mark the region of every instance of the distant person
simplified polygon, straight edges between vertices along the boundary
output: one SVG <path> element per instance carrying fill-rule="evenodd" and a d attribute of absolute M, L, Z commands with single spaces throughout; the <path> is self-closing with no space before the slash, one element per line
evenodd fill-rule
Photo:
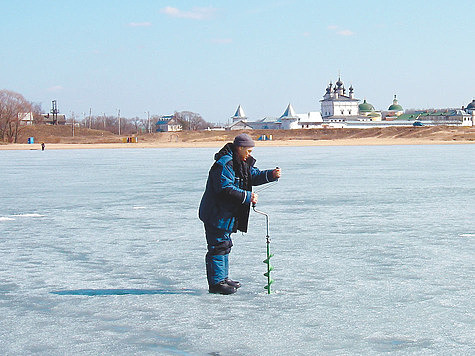
<path fill-rule="evenodd" d="M 228 258 L 232 245 L 231 234 L 238 231 L 247 232 L 250 207 L 251 203 L 256 204 L 258 200 L 258 195 L 252 192 L 252 186 L 263 184 L 278 180 L 281 176 L 281 170 L 279 169 L 261 171 L 253 165 L 257 162 L 251 155 L 255 143 L 249 135 L 243 133 L 236 136 L 233 143 L 227 143 L 214 157 L 215 161 L 210 170 L 205 190 L 199 208 L 199 218 L 203 221 L 204 225 L 208 251 L 205 258 L 209 293 L 232 294 L 241 286 L 239 282 L 231 280 L 228 275 L 229 269 Z"/>
<path fill-rule="evenodd" d="M 45 149 L 45 144 L 43 141 L 41 144 L 42 151 L 46 150 Z"/>

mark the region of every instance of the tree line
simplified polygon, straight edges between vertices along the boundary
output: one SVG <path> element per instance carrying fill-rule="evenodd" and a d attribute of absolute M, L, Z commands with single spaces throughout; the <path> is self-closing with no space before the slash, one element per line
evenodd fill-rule
<path fill-rule="evenodd" d="M 140 133 L 149 133 L 156 132 L 157 129 L 156 122 L 163 120 L 163 116 L 157 115 L 153 115 L 148 118 L 141 118 L 137 117 L 131 118 L 119 118 L 119 116 L 104 115 L 90 116 L 86 117 L 79 123 L 83 126 L 92 129 L 108 131 L 117 134 L 119 133 L 119 123 L 120 125 L 120 133 L 126 135 Z M 183 111 L 179 112 L 175 112 L 171 117 L 167 115 L 167 118 L 174 119 L 182 128 L 182 130 L 202 130 L 214 127 L 215 125 L 205 121 L 200 114 L 188 111 Z M 75 120 L 73 119 L 69 119 L 68 121 Z"/>
<path fill-rule="evenodd" d="M 45 124 L 45 118 L 42 114 L 42 109 L 40 104 L 33 103 L 25 99 L 22 94 L 7 90 L 0 90 L 0 141 L 5 142 L 16 143 L 21 130 L 24 126 L 25 115 L 31 115 L 32 124 Z M 153 115 L 146 118 L 122 118 L 118 116 L 105 115 L 87 116 L 81 120 L 77 120 L 74 113 L 65 121 L 69 125 L 80 126 L 92 129 L 108 131 L 116 134 L 127 135 L 156 132 L 157 128 L 156 123 L 164 117 L 159 115 Z M 214 127 L 214 125 L 204 120 L 200 114 L 189 111 L 176 112 L 171 116 L 182 128 L 182 130 L 202 130 L 208 128 Z"/>

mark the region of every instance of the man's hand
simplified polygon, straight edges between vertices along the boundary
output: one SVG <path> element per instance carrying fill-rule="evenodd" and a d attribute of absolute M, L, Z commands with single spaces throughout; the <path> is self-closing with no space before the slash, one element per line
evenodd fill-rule
<path fill-rule="evenodd" d="M 252 194 L 251 192 L 251 201 L 252 205 L 253 205 L 257 204 L 258 200 L 258 194 L 253 192 Z"/>
<path fill-rule="evenodd" d="M 277 168 L 273 170 L 273 174 L 274 178 L 280 178 L 281 176 L 281 170 L 278 166 Z"/>

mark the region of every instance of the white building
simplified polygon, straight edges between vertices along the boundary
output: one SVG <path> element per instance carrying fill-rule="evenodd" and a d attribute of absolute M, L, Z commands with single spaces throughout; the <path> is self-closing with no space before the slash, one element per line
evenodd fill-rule
<path fill-rule="evenodd" d="M 156 131 L 159 132 L 173 132 L 182 131 L 182 125 L 178 122 L 174 116 L 175 115 L 165 115 L 160 117 L 156 123 Z"/>
<path fill-rule="evenodd" d="M 354 98 L 354 90 L 351 85 L 347 96 L 346 90 L 340 77 L 334 87 L 331 81 L 326 89 L 326 92 L 321 101 L 321 114 L 324 122 L 335 122 L 335 120 L 340 121 L 346 118 L 353 119 L 359 115 L 358 106 L 359 99 Z"/>
<path fill-rule="evenodd" d="M 471 114 L 475 112 L 475 99 L 473 99 L 471 103 L 470 102 L 464 110 L 468 113 Z"/>
<path fill-rule="evenodd" d="M 473 126 L 475 121 L 475 99 L 465 108 L 454 110 L 448 110 L 436 112 L 421 112 L 413 114 L 404 114 L 404 109 L 398 102 L 396 95 L 386 111 L 378 111 L 365 99 L 363 103 L 357 104 L 360 100 L 354 97 L 354 90 L 351 85 L 347 93 L 340 76 L 334 87 L 330 82 L 321 101 L 321 112 L 309 112 L 305 114 L 297 114 L 290 102 L 281 117 L 268 117 L 250 122 L 240 104 L 232 118 L 232 124 L 227 127 L 228 130 L 285 129 L 284 130 L 322 128 L 339 128 L 350 127 L 359 128 L 424 125 L 452 125 Z"/>
<path fill-rule="evenodd" d="M 235 113 L 231 118 L 233 122 L 229 125 L 227 129 L 232 130 L 239 130 L 252 129 L 256 130 L 269 129 L 284 129 L 288 130 L 293 129 L 307 129 L 320 127 L 323 121 L 320 112 L 309 112 L 305 114 L 297 114 L 291 104 L 289 103 L 283 114 L 279 117 L 267 117 L 254 121 L 248 121 L 243 109 L 240 104 Z"/>
<path fill-rule="evenodd" d="M 34 119 L 32 111 L 27 113 L 18 113 L 18 117 L 20 125 L 23 126 L 31 125 L 34 123 Z"/>
<path fill-rule="evenodd" d="M 282 129 L 308 129 L 313 128 L 320 127 L 323 121 L 320 112 L 309 112 L 306 114 L 296 114 L 290 102 L 280 119 L 282 123 Z"/>
<path fill-rule="evenodd" d="M 243 120 L 239 120 L 239 121 L 234 122 L 227 127 L 228 130 L 252 130 L 253 128 L 253 127 Z"/>
<path fill-rule="evenodd" d="M 383 111 L 382 114 L 384 120 L 388 120 L 388 121 L 397 119 L 400 116 L 404 113 L 404 109 L 403 108 L 398 102 L 398 101 L 395 94 L 394 96 L 393 103 L 389 106 L 387 111 Z"/>
<path fill-rule="evenodd" d="M 462 126 L 475 126 L 475 110 L 472 110 L 470 116 L 463 116 L 462 121 Z"/>
<path fill-rule="evenodd" d="M 279 119 L 282 124 L 282 129 L 286 129 L 287 130 L 292 129 L 296 129 L 300 128 L 298 122 L 299 122 L 299 118 L 295 112 L 295 111 L 290 103 L 289 103 L 286 109 Z"/>
<path fill-rule="evenodd" d="M 464 109 L 462 108 L 468 114 L 470 114 L 470 117 L 464 117 L 463 120 L 462 126 L 475 126 L 475 99 L 473 99 L 472 102 L 467 105 L 467 108 Z"/>
<path fill-rule="evenodd" d="M 358 120 L 361 121 L 381 121 L 382 117 L 381 112 L 375 110 L 373 105 L 369 103 L 364 99 L 363 103 L 359 104 L 358 109 L 359 107 L 359 116 Z"/>
<path fill-rule="evenodd" d="M 247 118 L 241 105 L 239 105 L 235 113 L 231 118 L 232 119 L 232 123 L 226 128 L 229 130 L 239 130 L 252 129 L 252 127 L 248 124 L 247 123 Z"/>
<path fill-rule="evenodd" d="M 241 105 L 239 105 L 235 113 L 231 118 L 233 123 L 240 121 L 247 121 L 247 118 Z"/>

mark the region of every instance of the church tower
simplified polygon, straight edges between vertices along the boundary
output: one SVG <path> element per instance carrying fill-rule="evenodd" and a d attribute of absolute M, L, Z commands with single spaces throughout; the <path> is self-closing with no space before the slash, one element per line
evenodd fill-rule
<path fill-rule="evenodd" d="M 348 95 L 340 76 L 334 86 L 330 82 L 323 97 L 323 100 L 320 100 L 321 104 L 321 113 L 324 120 L 333 118 L 344 119 L 348 117 L 351 118 L 358 116 L 358 105 L 359 99 L 354 98 L 354 88 L 350 86 Z"/>
<path fill-rule="evenodd" d="M 233 123 L 240 121 L 246 122 L 247 120 L 247 118 L 241 105 L 239 105 L 235 113 L 231 118 Z"/>

